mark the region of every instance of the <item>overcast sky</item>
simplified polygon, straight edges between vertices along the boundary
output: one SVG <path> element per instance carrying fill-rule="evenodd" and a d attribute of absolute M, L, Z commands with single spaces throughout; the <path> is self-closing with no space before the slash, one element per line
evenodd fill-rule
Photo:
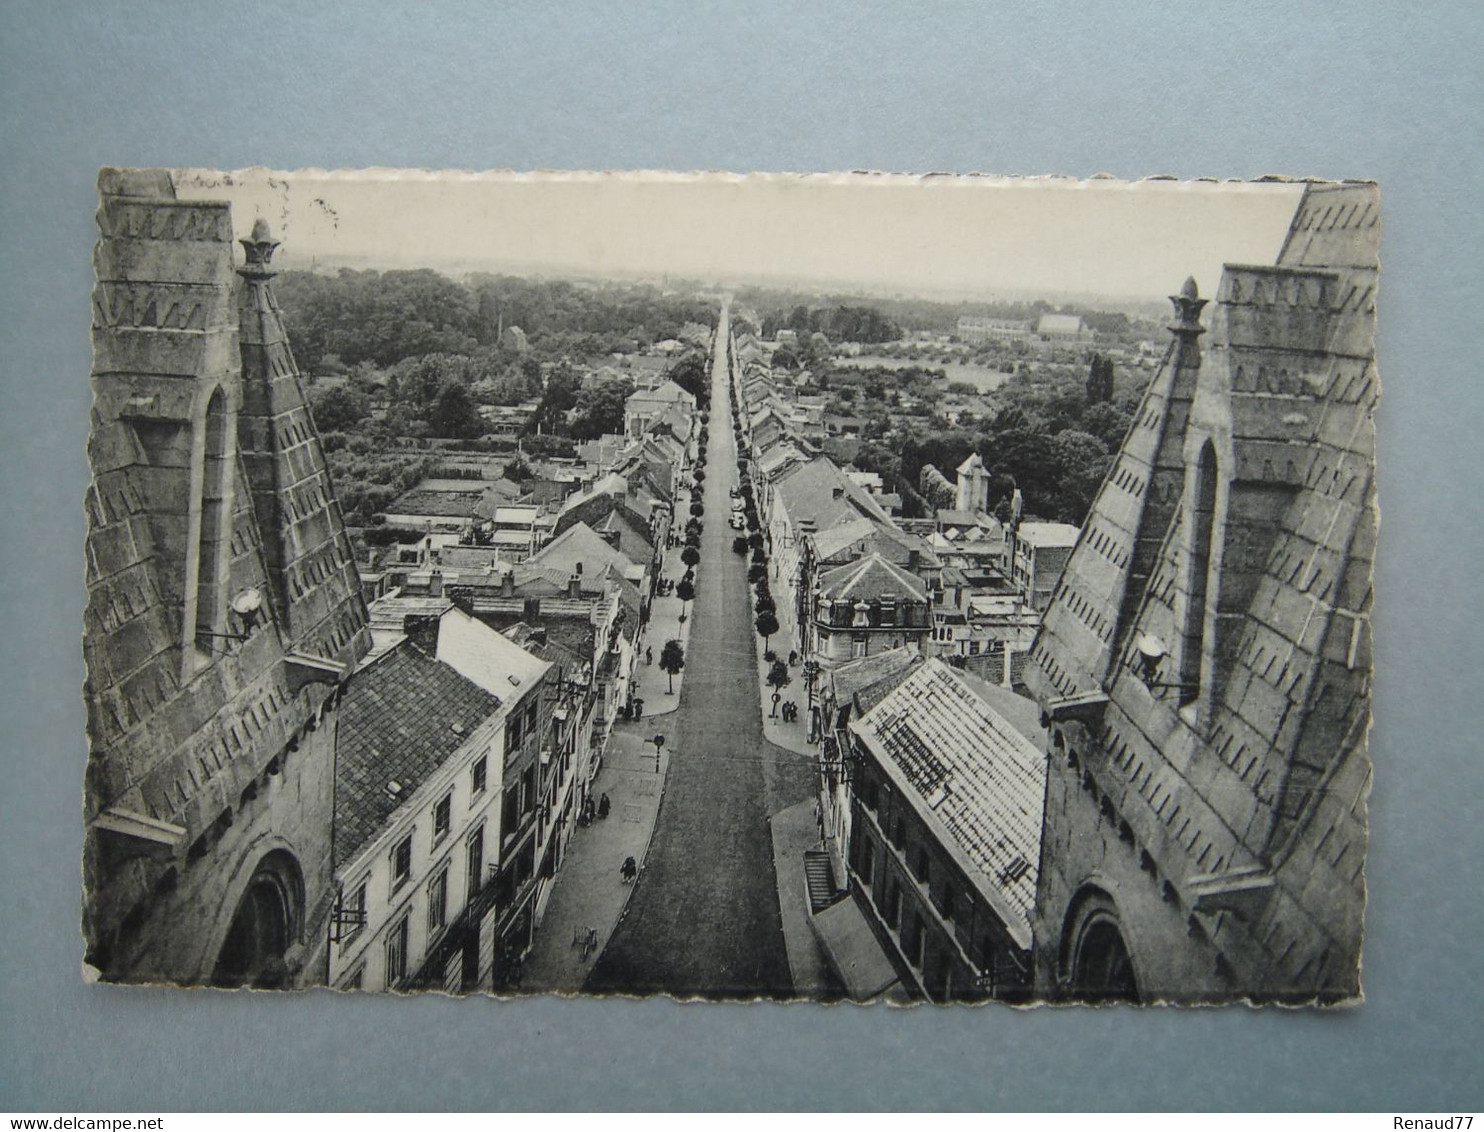
<path fill-rule="evenodd" d="M 434 174 L 384 171 L 276 173 L 261 170 L 224 174 L 193 170 L 176 172 L 177 190 L 185 198 L 230 200 L 240 236 L 262 215 L 284 243 L 283 266 L 307 266 L 310 260 L 352 260 L 369 267 L 427 266 L 444 270 L 537 270 L 601 276 L 668 275 L 735 283 L 765 279 L 927 294 L 976 296 L 1063 292 L 1148 297 L 1168 295 L 1192 274 L 1205 295 L 1213 291 L 1223 263 L 1273 263 L 1301 193 L 1297 185 L 1028 180 L 969 177 L 616 174 Z"/>

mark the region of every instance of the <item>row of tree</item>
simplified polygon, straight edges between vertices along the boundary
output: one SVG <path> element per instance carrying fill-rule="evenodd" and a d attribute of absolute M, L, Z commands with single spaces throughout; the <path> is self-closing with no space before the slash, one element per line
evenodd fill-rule
<path fill-rule="evenodd" d="M 653 286 L 615 284 L 583 286 L 567 281 L 479 275 L 460 283 L 429 269 L 376 272 L 345 269 L 334 275 L 291 270 L 278 277 L 276 290 L 297 361 L 307 372 L 335 372 L 367 362 L 386 369 L 405 359 L 431 354 L 451 354 L 476 357 L 489 350 L 502 364 L 527 348 L 587 357 L 614 352 L 628 352 L 680 334 L 687 323 L 711 324 L 715 305 L 707 300 L 665 294 Z M 522 329 L 523 341 L 505 333 L 515 327 Z"/>

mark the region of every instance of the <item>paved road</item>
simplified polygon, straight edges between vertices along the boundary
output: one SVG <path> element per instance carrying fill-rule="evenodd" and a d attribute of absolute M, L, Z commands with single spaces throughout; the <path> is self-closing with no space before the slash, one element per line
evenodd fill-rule
<path fill-rule="evenodd" d="M 732 553 L 728 489 L 738 482 L 724 359 L 729 334 L 727 312 L 722 310 L 714 362 L 701 566 L 679 711 L 655 721 L 673 755 L 647 863 L 624 917 L 584 987 L 591 992 L 665 993 L 716 998 L 790 997 L 793 993 L 777 895 L 768 817 L 813 795 L 815 770 L 806 758 L 764 741 L 754 666 L 755 653 L 745 559 Z"/>

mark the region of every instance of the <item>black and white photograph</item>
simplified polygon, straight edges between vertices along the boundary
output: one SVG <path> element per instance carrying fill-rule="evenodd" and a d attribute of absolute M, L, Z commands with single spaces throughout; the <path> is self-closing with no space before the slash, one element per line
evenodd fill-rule
<path fill-rule="evenodd" d="M 892 174 L 290 172 L 107 167 L 98 174 L 86 537 L 83 979 L 124 984 L 506 997 L 552 994 L 929 1006 L 1122 1003 L 1331 1007 L 1363 1000 L 1379 378 L 1374 357 L 1381 193 L 1375 181 L 1014 178 Z"/>

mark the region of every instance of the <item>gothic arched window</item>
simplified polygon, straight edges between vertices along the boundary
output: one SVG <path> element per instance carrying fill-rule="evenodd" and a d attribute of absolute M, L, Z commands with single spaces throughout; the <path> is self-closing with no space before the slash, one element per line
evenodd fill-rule
<path fill-rule="evenodd" d="M 1195 490 L 1191 512 L 1190 552 L 1186 606 L 1183 624 L 1180 666 L 1181 701 L 1187 704 L 1199 698 L 1205 674 L 1203 660 L 1205 656 L 1208 594 L 1214 542 L 1218 465 L 1213 444 L 1208 440 L 1202 447 L 1197 461 Z"/>
<path fill-rule="evenodd" d="M 213 635 L 222 632 L 225 618 L 228 524 L 228 417 L 224 392 L 218 388 L 210 398 L 205 417 L 203 474 L 200 500 L 197 557 L 195 624 L 196 643 L 203 650 L 213 649 Z"/>

